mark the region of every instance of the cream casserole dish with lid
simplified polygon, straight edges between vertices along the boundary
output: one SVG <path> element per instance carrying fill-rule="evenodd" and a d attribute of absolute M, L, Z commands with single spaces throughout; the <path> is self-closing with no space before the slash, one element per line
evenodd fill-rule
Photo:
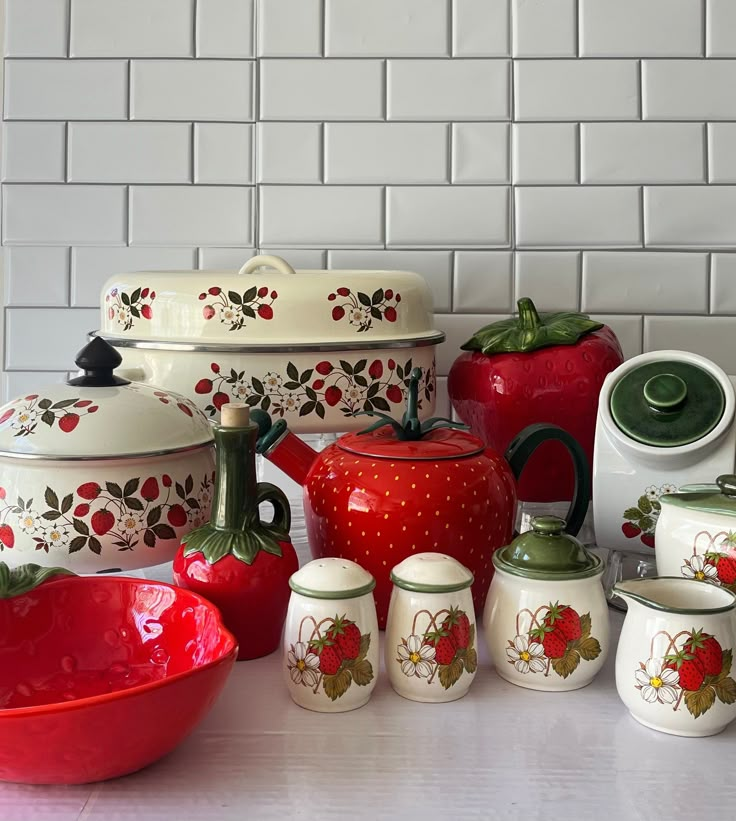
<path fill-rule="evenodd" d="M 120 350 L 127 376 L 138 381 L 162 386 L 190 397 L 208 416 L 214 417 L 226 401 L 241 401 L 268 412 L 274 419 L 285 418 L 296 433 L 312 433 L 352 430 L 364 426 L 356 411 L 379 410 L 402 417 L 411 369 L 418 366 L 426 374 L 421 389 L 421 417 L 431 416 L 435 402 L 435 346 L 444 340 L 444 333 L 433 328 L 432 298 L 428 286 L 420 274 L 398 271 L 341 270 L 295 270 L 280 257 L 256 256 L 237 271 L 194 271 L 142 272 L 116 276 L 105 284 L 101 299 L 101 329 L 95 333 Z"/>
<path fill-rule="evenodd" d="M 172 560 L 182 536 L 209 518 L 215 462 L 211 423 L 190 400 L 159 388 L 132 383 L 112 372 L 121 361 L 118 352 L 101 339 L 95 339 L 80 352 L 75 363 L 84 373 L 66 383 L 47 385 L 0 406 L 0 558 L 12 568 L 32 561 L 42 566 L 61 566 L 79 573 L 140 569 Z"/>

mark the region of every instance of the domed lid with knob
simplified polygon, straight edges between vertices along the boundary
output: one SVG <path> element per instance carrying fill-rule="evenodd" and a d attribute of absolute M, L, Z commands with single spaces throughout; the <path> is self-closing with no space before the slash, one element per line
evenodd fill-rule
<path fill-rule="evenodd" d="M 189 399 L 157 388 L 129 382 L 113 373 L 121 362 L 120 353 L 100 338 L 96 338 L 80 351 L 75 361 L 83 374 L 64 383 L 47 385 L 15 399 L 0 407 L 0 456 L 21 458 L 78 459 L 113 459 L 172 452 L 208 445 L 213 440 L 210 422 Z"/>
<path fill-rule="evenodd" d="M 565 520 L 554 516 L 537 516 L 532 518 L 531 525 L 532 529 L 520 535 L 509 545 L 493 553 L 493 561 L 495 568 L 514 575 L 536 580 L 557 581 L 579 579 L 595 576 L 603 571 L 602 560 L 593 554 L 579 541 L 563 531 L 566 525 Z"/>
<path fill-rule="evenodd" d="M 723 416 L 726 402 L 723 390 L 714 375 L 692 362 L 664 359 L 646 363 L 627 371 L 615 384 L 610 395 L 610 410 L 615 424 L 621 432 L 637 442 L 647 445 L 666 448 L 688 445 L 704 437 L 716 427 Z"/>
<path fill-rule="evenodd" d="M 679 492 L 662 495 L 659 500 L 662 505 L 669 505 L 703 512 L 731 516 L 736 516 L 736 475 L 726 474 L 717 477 L 715 484 L 681 488 Z"/>
<path fill-rule="evenodd" d="M 472 573 L 463 565 L 455 559 L 445 554 L 429 552 L 409 556 L 393 568 L 390 575 L 391 581 L 398 587 L 412 592 L 429 593 L 447 593 L 466 589 L 472 585 L 474 578 Z"/>

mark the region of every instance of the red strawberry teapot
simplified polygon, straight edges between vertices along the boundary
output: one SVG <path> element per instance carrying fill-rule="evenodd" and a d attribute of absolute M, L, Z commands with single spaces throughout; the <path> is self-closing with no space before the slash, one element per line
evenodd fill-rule
<path fill-rule="evenodd" d="M 319 454 L 288 430 L 282 419 L 272 425 L 269 415 L 254 410 L 251 417 L 260 425 L 258 450 L 304 488 L 305 515 L 309 542 L 314 556 L 348 558 L 360 564 L 376 578 L 375 596 L 380 629 L 384 629 L 392 586 L 389 576 L 392 567 L 416 552 L 437 551 L 454 557 L 474 573 L 473 595 L 476 609 L 481 613 L 493 571 L 492 553 L 512 541 L 517 501 L 516 482 L 532 452 L 543 442 L 552 439 L 562 442 L 571 455 L 575 471 L 575 493 L 567 518 L 569 534 L 577 533 L 584 519 L 590 495 L 590 478 L 584 451 L 571 435 L 555 426 L 533 425 L 520 432 L 503 457 L 457 423 L 435 417 L 420 423 L 417 413 L 420 369 L 412 370 L 407 407 L 401 423 L 381 414 L 369 413 L 379 420 L 362 432 L 346 434 Z"/>

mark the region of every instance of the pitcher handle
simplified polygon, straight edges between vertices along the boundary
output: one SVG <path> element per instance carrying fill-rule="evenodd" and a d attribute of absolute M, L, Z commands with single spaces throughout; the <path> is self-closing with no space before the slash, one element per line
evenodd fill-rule
<path fill-rule="evenodd" d="M 546 424 L 533 424 L 521 431 L 510 444 L 506 452 L 505 457 L 516 479 L 518 480 L 530 456 L 543 442 L 555 440 L 562 443 L 570 454 L 574 470 L 574 488 L 573 497 L 566 518 L 566 532 L 574 536 L 578 533 L 584 521 L 591 496 L 591 476 L 586 455 L 582 447 L 573 436 L 560 427 Z"/>
<path fill-rule="evenodd" d="M 273 527 L 288 534 L 290 530 L 291 520 L 291 516 L 290 505 L 286 496 L 281 489 L 270 483 L 266 482 L 259 482 L 256 489 L 257 505 L 266 502 L 272 506 L 274 511 L 274 516 L 272 522 L 262 523 L 270 527 Z"/>
<path fill-rule="evenodd" d="M 240 269 L 238 273 L 241 275 L 254 273 L 258 268 L 265 267 L 273 268 L 284 274 L 294 274 L 296 273 L 292 266 L 285 260 L 281 257 L 273 255 L 256 255 L 248 260 Z"/>

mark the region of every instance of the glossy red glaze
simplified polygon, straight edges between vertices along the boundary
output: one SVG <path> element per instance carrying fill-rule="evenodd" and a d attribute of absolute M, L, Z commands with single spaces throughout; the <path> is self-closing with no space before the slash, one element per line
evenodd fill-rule
<path fill-rule="evenodd" d="M 136 771 L 171 751 L 197 724 L 214 703 L 236 658 L 237 646 L 233 637 L 223 626 L 216 608 L 199 596 L 163 583 L 116 577 L 61 577 L 49 580 L 28 593 L 0 601 L 0 780 L 44 784 L 70 784 L 100 781 Z"/>
<path fill-rule="evenodd" d="M 279 646 L 290 595 L 289 578 L 299 567 L 297 555 L 291 543 L 281 541 L 282 558 L 260 550 L 251 566 L 231 555 L 227 555 L 210 565 L 200 551 L 185 556 L 181 547 L 174 560 L 173 571 L 175 582 L 200 594 L 219 608 L 226 626 L 235 636 L 239 644 L 238 660 L 254 659 L 274 652 Z"/>
<path fill-rule="evenodd" d="M 393 441 L 393 454 L 411 452 L 414 458 L 386 457 L 360 455 L 342 446 L 343 442 L 351 449 L 357 437 L 366 453 L 372 446 L 382 449 L 387 435 L 383 429 L 373 435 L 344 437 L 321 453 L 310 469 L 305 482 L 305 510 L 310 546 L 315 557 L 334 556 L 355 560 L 376 578 L 375 596 L 379 626 L 384 629 L 392 586 L 389 577 L 391 568 L 415 552 L 434 551 L 449 554 L 468 567 L 474 575 L 473 595 L 477 613 L 482 610 L 493 572 L 492 552 L 511 541 L 516 505 L 515 479 L 505 460 L 468 433 L 443 430 L 430 433 L 424 440 L 409 443 Z M 473 455 L 436 459 L 437 443 L 452 441 Z"/>
<path fill-rule="evenodd" d="M 488 355 L 478 352 L 464 352 L 455 361 L 448 376 L 448 390 L 454 409 L 475 435 L 499 453 L 505 452 L 512 440 L 528 425 L 538 423 L 557 425 L 570 433 L 583 447 L 592 471 L 593 450 L 599 393 L 605 376 L 623 362 L 621 348 L 612 330 L 606 326 L 588 334 L 573 345 L 542 348 L 533 352 Z M 571 460 L 560 442 L 545 442 L 532 455 L 520 479 L 518 492 L 520 500 L 534 502 L 553 502 L 572 499 L 574 476 Z"/>

